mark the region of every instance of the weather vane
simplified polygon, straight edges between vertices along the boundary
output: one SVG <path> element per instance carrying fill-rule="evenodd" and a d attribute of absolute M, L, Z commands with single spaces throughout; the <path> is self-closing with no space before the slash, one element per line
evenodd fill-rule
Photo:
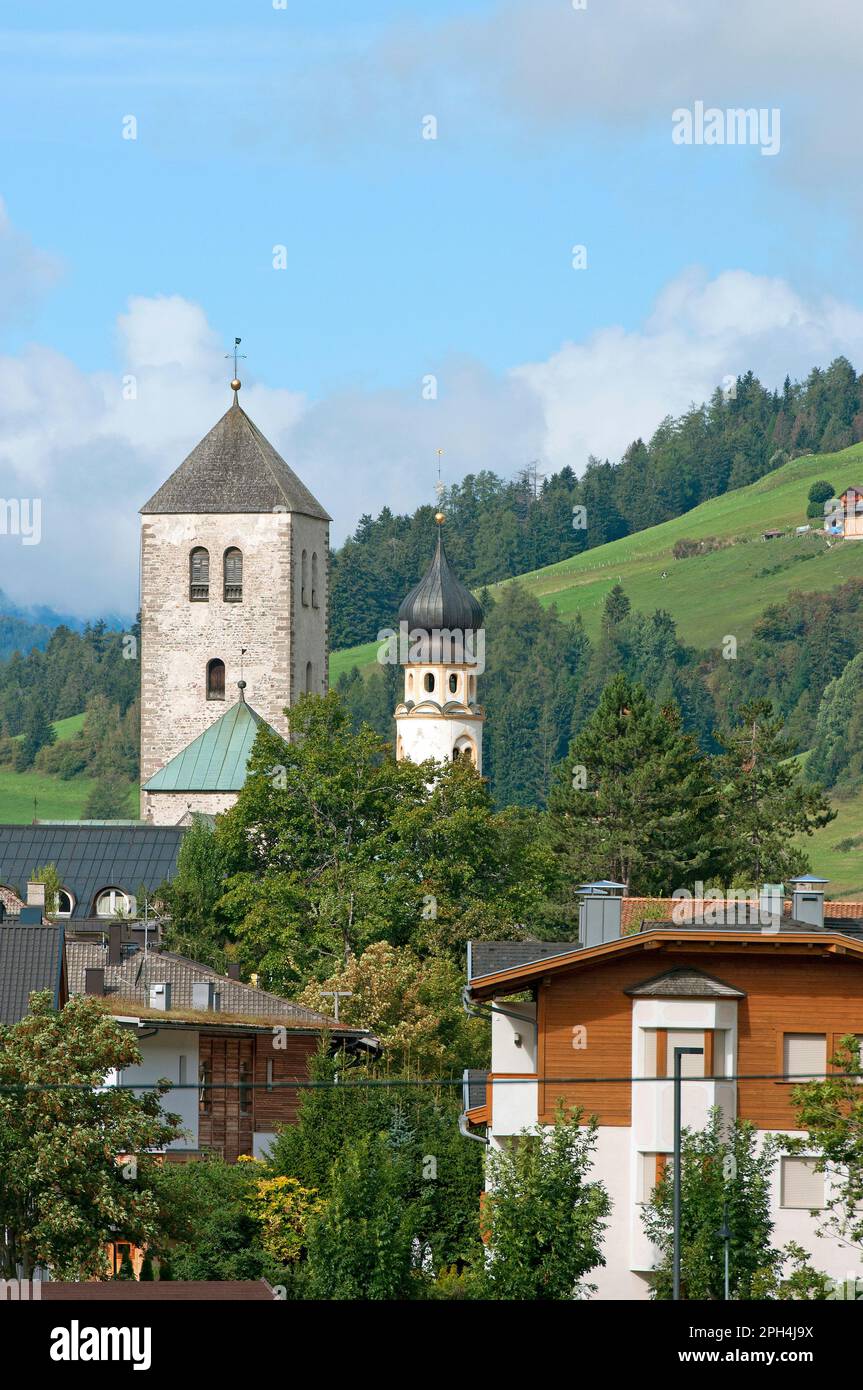
<path fill-rule="evenodd" d="M 442 499 L 445 491 L 445 487 L 441 479 L 441 457 L 444 451 L 440 447 L 437 450 L 437 480 L 435 488 L 438 505 L 438 511 L 435 516 L 438 526 L 442 525 L 444 518 L 443 513 L 440 509 L 442 505 Z"/>
<path fill-rule="evenodd" d="M 238 360 L 246 360 L 246 354 L 239 353 L 238 350 L 242 340 L 240 337 L 235 337 L 233 350 L 225 355 L 226 360 L 233 358 L 234 374 L 234 379 L 231 384 L 233 390 L 239 390 L 241 384 L 238 378 Z"/>

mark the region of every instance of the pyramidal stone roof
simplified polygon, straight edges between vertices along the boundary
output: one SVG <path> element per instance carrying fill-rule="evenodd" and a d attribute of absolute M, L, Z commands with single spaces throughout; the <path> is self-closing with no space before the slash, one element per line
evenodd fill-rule
<path fill-rule="evenodd" d="M 398 614 L 399 622 L 407 622 L 411 630 L 453 629 L 461 631 L 477 631 L 483 626 L 483 611 L 479 602 L 457 577 L 449 564 L 439 529 L 435 555 L 425 575 L 403 600 Z"/>
<path fill-rule="evenodd" d="M 258 729 L 267 722 L 246 703 L 241 691 L 238 701 L 191 743 L 154 774 L 144 785 L 144 790 L 150 792 L 195 792 L 240 791 L 245 783 L 249 759 Z"/>
<path fill-rule="evenodd" d="M 233 403 L 224 415 L 141 509 L 141 514 L 194 513 L 262 513 L 280 509 L 330 521 L 329 515 L 243 410 L 235 393 Z"/>

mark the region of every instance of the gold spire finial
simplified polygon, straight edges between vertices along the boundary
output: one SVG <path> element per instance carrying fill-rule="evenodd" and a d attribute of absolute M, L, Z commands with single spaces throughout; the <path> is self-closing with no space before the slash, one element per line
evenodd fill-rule
<path fill-rule="evenodd" d="M 439 511 L 435 515 L 435 520 L 438 526 L 441 526 L 445 520 L 445 516 L 443 512 Z"/>
<path fill-rule="evenodd" d="M 239 337 L 235 337 L 233 350 L 226 355 L 226 360 L 233 357 L 234 373 L 234 377 L 229 385 L 234 392 L 236 394 L 241 388 L 242 383 L 238 377 L 238 359 L 245 359 L 246 355 L 238 352 L 242 339 Z"/>

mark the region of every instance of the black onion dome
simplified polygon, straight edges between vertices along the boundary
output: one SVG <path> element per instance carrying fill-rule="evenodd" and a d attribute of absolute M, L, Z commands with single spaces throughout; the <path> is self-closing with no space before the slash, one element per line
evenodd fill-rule
<path fill-rule="evenodd" d="M 483 611 L 479 602 L 457 577 L 451 568 L 439 533 L 435 555 L 425 575 L 402 602 L 398 615 L 399 622 L 407 622 L 410 630 L 444 629 L 466 631 L 475 631 L 483 627 Z"/>

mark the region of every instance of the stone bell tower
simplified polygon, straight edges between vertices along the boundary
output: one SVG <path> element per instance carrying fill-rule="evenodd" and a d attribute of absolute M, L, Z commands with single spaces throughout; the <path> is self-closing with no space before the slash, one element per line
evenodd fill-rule
<path fill-rule="evenodd" d="M 142 673 L 141 742 L 142 817 L 163 824 L 176 823 L 191 811 L 218 812 L 233 803 L 244 777 L 252 724 L 245 710 L 283 734 L 288 733 L 284 711 L 305 692 L 324 693 L 328 687 L 329 516 L 239 405 L 240 381 L 232 381 L 233 401 L 226 413 L 141 509 L 141 651 Z M 229 721 L 223 719 L 240 700 L 246 708 Z M 202 744 L 200 737 L 219 721 L 221 729 Z"/>
<path fill-rule="evenodd" d="M 443 513 L 437 513 L 438 535 L 434 557 L 424 576 L 403 601 L 399 613 L 401 657 L 405 670 L 404 700 L 396 706 L 397 758 L 420 762 L 431 757 L 439 761 L 467 760 L 482 772 L 482 733 L 485 714 L 477 701 L 477 680 L 484 667 L 485 637 L 482 606 L 456 576 L 446 556 L 442 535 Z"/>

